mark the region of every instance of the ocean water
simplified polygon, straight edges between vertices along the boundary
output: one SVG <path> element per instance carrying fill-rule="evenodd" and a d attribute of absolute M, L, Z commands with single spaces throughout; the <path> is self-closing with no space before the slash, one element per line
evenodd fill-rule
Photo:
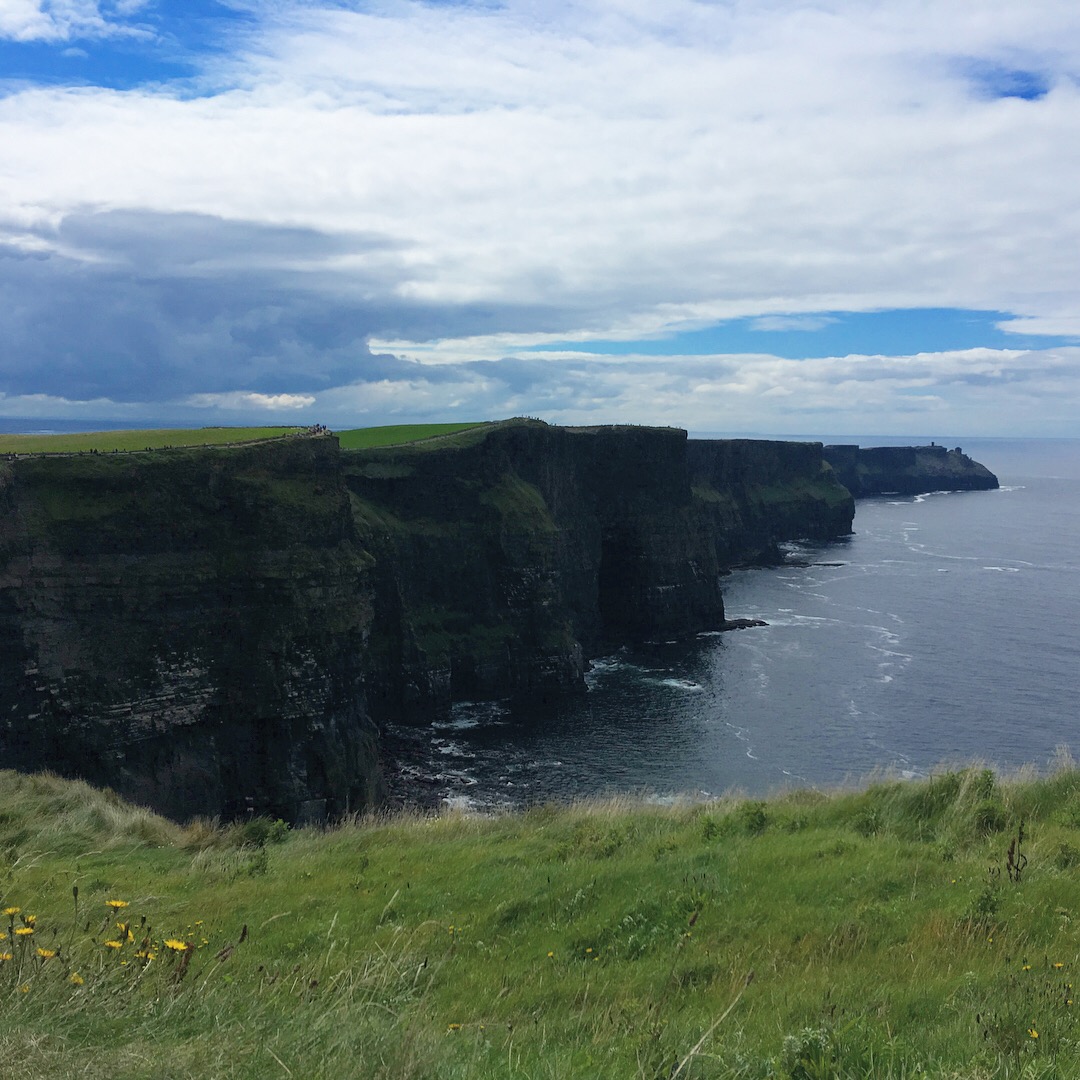
<path fill-rule="evenodd" d="M 1003 486 L 999 491 L 866 499 L 857 504 L 854 536 L 824 545 L 791 547 L 784 567 L 737 571 L 724 580 L 727 614 L 765 619 L 768 627 L 703 636 L 689 642 L 656 642 L 595 659 L 586 695 L 527 708 L 505 702 L 462 703 L 447 721 L 386 731 L 391 791 L 395 797 L 487 808 L 610 793 L 708 797 L 734 789 L 760 795 L 788 786 L 824 787 L 853 782 L 883 769 L 908 778 L 976 759 L 1005 770 L 1029 763 L 1043 769 L 1065 748 L 1080 756 L 1080 440 L 960 440 L 964 450 L 996 472 Z M 905 441 L 860 439 L 862 446 Z"/>

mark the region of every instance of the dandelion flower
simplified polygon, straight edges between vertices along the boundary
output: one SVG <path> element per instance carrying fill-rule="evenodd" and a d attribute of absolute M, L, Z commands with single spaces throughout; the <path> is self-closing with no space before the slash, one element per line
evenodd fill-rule
<path fill-rule="evenodd" d="M 589 947 L 585 950 L 586 954 L 590 954 L 594 951 L 592 947 Z"/>
<path fill-rule="evenodd" d="M 56 956 L 57 954 L 56 950 L 38 947 L 36 950 L 36 955 L 43 959 L 50 959 Z"/>
<path fill-rule="evenodd" d="M 1038 1031 L 1033 1027 L 1028 1029 L 1029 1038 L 1036 1039 L 1039 1037 Z"/>
<path fill-rule="evenodd" d="M 188 949 L 188 945 L 185 941 L 178 939 L 166 939 L 164 942 L 165 947 L 177 952 L 186 952 Z"/>
<path fill-rule="evenodd" d="M 81 986 L 85 984 L 85 980 L 81 975 L 74 971 L 69 977 L 69 982 L 75 986 Z"/>
<path fill-rule="evenodd" d="M 112 948 L 110 949 L 118 950 L 122 948 L 122 942 L 115 940 L 109 940 L 104 943 L 105 947 Z"/>
<path fill-rule="evenodd" d="M 34 928 L 27 926 L 15 928 L 14 934 L 17 936 L 23 937 L 32 935 L 34 932 Z"/>
<path fill-rule="evenodd" d="M 1026 964 L 1022 966 L 1022 970 L 1025 971 L 1031 970 L 1031 966 L 1030 964 Z"/>
<path fill-rule="evenodd" d="M 1053 965 L 1054 969 L 1059 970 L 1064 967 L 1064 962 L 1055 962 Z"/>
<path fill-rule="evenodd" d="M 22 920 L 24 925 L 33 927 L 36 923 L 37 917 L 36 915 L 30 914 L 31 915 L 22 916 Z"/>
<path fill-rule="evenodd" d="M 456 1031 L 461 1029 L 462 1025 L 459 1023 L 452 1023 L 448 1025 L 448 1031 Z"/>
<path fill-rule="evenodd" d="M 547 954 L 548 958 L 553 958 L 554 956 L 554 952 L 549 950 Z"/>
<path fill-rule="evenodd" d="M 117 899 L 110 899 L 105 902 L 106 906 L 115 910 L 119 910 L 129 906 L 129 902 Z"/>
<path fill-rule="evenodd" d="M 9 952 L 0 953 L 0 962 L 5 961 L 9 961 L 13 959 L 13 954 Z"/>
<path fill-rule="evenodd" d="M 16 906 L 11 906 L 3 909 L 3 915 L 9 917 L 13 917 L 21 913 L 21 908 Z"/>
<path fill-rule="evenodd" d="M 29 984 L 23 984 L 20 988 L 20 992 L 24 994 L 28 993 L 30 989 Z"/>

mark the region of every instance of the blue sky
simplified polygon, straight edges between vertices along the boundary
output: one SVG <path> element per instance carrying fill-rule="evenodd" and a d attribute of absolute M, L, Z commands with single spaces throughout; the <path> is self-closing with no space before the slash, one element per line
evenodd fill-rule
<path fill-rule="evenodd" d="M 316 0 L 0 0 L 0 417 L 192 423 L 325 422 L 334 426 L 531 414 L 556 422 L 662 423 L 713 431 L 1069 436 L 1080 434 L 1080 14 L 1070 2 L 897 3 L 706 0 L 507 0 L 501 3 Z"/>

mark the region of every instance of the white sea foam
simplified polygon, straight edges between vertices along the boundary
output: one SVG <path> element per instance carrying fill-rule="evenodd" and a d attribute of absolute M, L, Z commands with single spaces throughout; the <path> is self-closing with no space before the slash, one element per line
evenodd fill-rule
<path fill-rule="evenodd" d="M 648 681 L 658 685 L 687 692 L 698 693 L 703 692 L 704 688 L 700 684 L 690 680 L 673 677 L 649 680 Z"/>

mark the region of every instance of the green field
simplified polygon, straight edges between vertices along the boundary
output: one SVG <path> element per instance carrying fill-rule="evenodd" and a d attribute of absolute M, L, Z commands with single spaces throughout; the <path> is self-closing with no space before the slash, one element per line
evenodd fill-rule
<path fill-rule="evenodd" d="M 398 815 L 356 821 L 332 830 L 294 830 L 260 819 L 227 829 L 200 822 L 183 829 L 82 785 L 0 772 L 0 910 L 5 910 L 0 968 L 0 1076 L 44 1077 L 565 1078 L 811 1078 L 844 1077 L 1062 1078 L 1080 1076 L 1080 1030 L 1072 989 L 1080 958 L 1080 774 L 1068 765 L 1047 778 L 1000 780 L 984 769 L 945 773 L 921 783 L 885 782 L 851 794 L 792 793 L 772 800 L 661 807 L 630 802 L 553 807 L 496 817 Z"/>
<path fill-rule="evenodd" d="M 275 438 L 305 429 L 293 427 L 211 427 L 196 429 L 178 429 L 128 430 L 48 435 L 0 434 L 0 454 L 61 453 L 75 453 L 95 450 L 102 454 L 114 451 L 141 451 L 147 449 L 160 449 L 168 446 L 187 447 L 248 442 Z"/>
<path fill-rule="evenodd" d="M 351 429 L 335 432 L 342 448 L 347 450 L 368 449 L 410 443 L 456 433 L 482 426 L 483 422 L 424 424 L 398 425 Z"/>
<path fill-rule="evenodd" d="M 132 451 L 170 447 L 216 446 L 270 439 L 307 430 L 302 427 L 211 427 L 196 429 L 117 430 L 113 431 L 48 435 L 0 434 L 0 454 L 62 453 Z M 336 433 L 343 449 L 365 449 L 416 442 L 456 433 L 481 426 L 481 422 L 472 423 L 399 425 L 352 429 Z"/>

